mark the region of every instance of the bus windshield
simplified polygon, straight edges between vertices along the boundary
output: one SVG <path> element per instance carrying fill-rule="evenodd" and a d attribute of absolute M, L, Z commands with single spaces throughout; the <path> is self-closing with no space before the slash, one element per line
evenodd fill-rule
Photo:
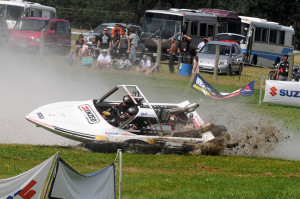
<path fill-rule="evenodd" d="M 24 12 L 24 7 L 20 6 L 8 5 L 0 5 L 0 15 L 2 15 L 2 17 L 8 20 L 12 20 L 16 21 L 17 20 L 21 17 Z"/>
<path fill-rule="evenodd" d="M 156 32 L 156 31 L 161 30 L 160 35 L 158 32 L 157 36 L 159 36 L 163 39 L 168 39 L 172 37 L 175 37 L 176 39 L 180 39 L 181 27 L 181 21 L 168 20 L 164 19 L 150 18 L 145 18 L 142 29 L 144 37 L 145 36 L 149 36 Z"/>
<path fill-rule="evenodd" d="M 200 53 L 209 54 L 215 54 L 216 52 L 216 44 L 209 44 L 205 45 L 201 50 Z M 222 45 L 220 45 L 220 55 L 229 56 L 230 54 L 230 46 Z"/>
<path fill-rule="evenodd" d="M 43 29 L 48 29 L 49 20 L 45 20 L 31 19 L 20 19 L 16 25 L 14 29 L 14 30 L 25 31 L 41 31 Z"/>

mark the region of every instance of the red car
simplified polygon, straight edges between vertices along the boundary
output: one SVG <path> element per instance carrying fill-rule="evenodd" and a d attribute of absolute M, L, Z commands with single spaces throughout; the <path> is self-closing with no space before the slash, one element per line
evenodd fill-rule
<path fill-rule="evenodd" d="M 45 50 L 52 50 L 56 52 L 69 52 L 71 45 L 71 33 L 70 24 L 68 20 L 60 19 L 40 18 L 30 17 L 25 18 L 21 18 L 16 24 L 14 28 L 10 32 L 10 36 L 8 44 L 12 47 L 23 48 L 27 50 L 39 50 L 41 43 L 41 35 L 42 29 L 45 29 Z"/>

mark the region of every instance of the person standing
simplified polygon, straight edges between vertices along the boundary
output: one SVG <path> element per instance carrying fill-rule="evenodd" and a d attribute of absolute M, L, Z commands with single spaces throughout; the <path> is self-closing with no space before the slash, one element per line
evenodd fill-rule
<path fill-rule="evenodd" d="M 121 29 L 120 36 L 119 49 L 119 53 L 120 55 L 125 54 L 127 54 L 128 55 L 130 51 L 130 41 L 128 36 L 125 32 L 125 29 Z"/>
<path fill-rule="evenodd" d="M 177 50 L 177 48 L 174 37 L 172 37 L 171 40 L 171 48 L 166 50 L 170 53 L 169 62 L 169 69 L 170 73 L 174 73 L 174 62 Z"/>
<path fill-rule="evenodd" d="M 276 79 L 280 81 L 287 81 L 288 79 L 289 63 L 288 59 L 288 55 L 284 55 L 283 58 L 283 59 L 279 64 L 279 66 L 277 72 Z"/>
<path fill-rule="evenodd" d="M 179 49 L 180 50 L 179 55 L 179 64 L 182 63 L 190 64 L 190 47 L 191 37 L 187 36 L 188 35 L 183 35 L 181 43 Z"/>
<path fill-rule="evenodd" d="M 196 48 L 200 51 L 204 45 L 205 46 L 207 43 L 208 42 L 210 41 L 207 37 L 203 39 L 203 41 L 198 44 L 198 48 Z"/>
<path fill-rule="evenodd" d="M 138 44 L 140 40 L 139 36 L 135 33 L 135 30 L 131 28 L 132 29 L 129 29 L 130 34 L 129 37 L 130 42 L 131 41 L 130 48 L 129 59 L 133 62 L 131 63 L 135 63 L 136 59 L 136 49 L 138 46 Z"/>
<path fill-rule="evenodd" d="M 103 33 L 102 32 L 99 36 L 98 35 L 96 39 L 97 47 L 98 50 L 102 51 L 103 49 L 110 50 L 110 45 L 111 37 L 108 32 L 108 29 L 106 28 L 104 28 Z"/>

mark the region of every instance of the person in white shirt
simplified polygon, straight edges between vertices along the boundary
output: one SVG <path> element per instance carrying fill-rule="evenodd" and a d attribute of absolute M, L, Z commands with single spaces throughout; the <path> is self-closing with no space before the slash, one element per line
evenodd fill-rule
<path fill-rule="evenodd" d="M 111 64 L 111 58 L 106 49 L 103 49 L 101 53 L 98 57 L 96 65 L 96 68 L 100 69 L 102 68 L 109 69 L 109 68 Z"/>
<path fill-rule="evenodd" d="M 151 68 L 151 64 L 150 60 L 147 59 L 147 55 L 143 55 L 142 59 L 139 65 L 136 69 L 136 71 L 141 72 L 148 72 Z"/>
<path fill-rule="evenodd" d="M 204 38 L 203 41 L 198 44 L 198 46 L 197 50 L 200 51 L 204 45 L 208 44 L 206 43 L 210 41 L 208 38 Z"/>
<path fill-rule="evenodd" d="M 85 38 L 84 43 L 81 49 L 81 57 L 85 57 L 87 53 L 88 49 L 87 41 Z"/>
<path fill-rule="evenodd" d="M 121 59 L 119 60 L 118 61 L 116 67 L 118 69 L 123 69 L 128 70 L 132 65 L 128 58 L 127 59 L 126 54 L 123 54 Z"/>

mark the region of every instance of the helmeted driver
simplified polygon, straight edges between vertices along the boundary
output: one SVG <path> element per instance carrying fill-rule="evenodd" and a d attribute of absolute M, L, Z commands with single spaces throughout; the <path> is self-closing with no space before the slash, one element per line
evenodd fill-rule
<path fill-rule="evenodd" d="M 119 104 L 113 106 L 106 111 L 104 111 L 102 112 L 105 117 L 106 120 L 112 125 L 117 127 L 121 125 L 131 117 L 138 113 L 138 107 L 136 107 L 134 102 L 132 98 L 128 95 L 127 95 L 123 97 L 123 102 Z"/>

